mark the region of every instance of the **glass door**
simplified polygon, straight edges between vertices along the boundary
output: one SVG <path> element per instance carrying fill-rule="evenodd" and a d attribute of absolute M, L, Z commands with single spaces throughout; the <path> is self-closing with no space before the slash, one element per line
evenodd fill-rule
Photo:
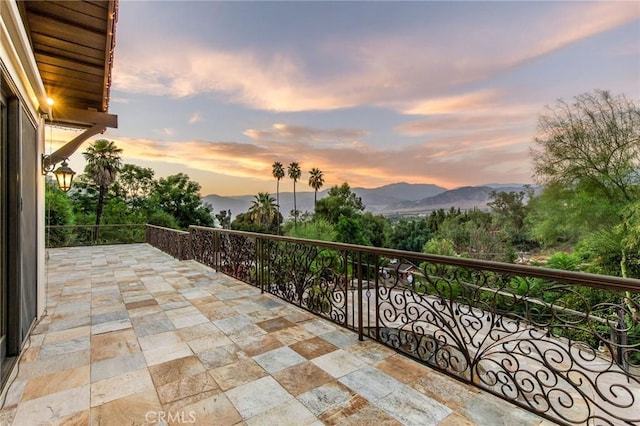
<path fill-rule="evenodd" d="M 6 169 L 5 164 L 6 148 L 8 144 L 8 112 L 6 99 L 0 90 L 0 377 L 4 382 L 6 371 L 5 364 L 7 348 L 7 291 L 6 268 L 5 259 L 7 239 L 6 238 L 6 215 L 5 211 L 6 205 Z"/>

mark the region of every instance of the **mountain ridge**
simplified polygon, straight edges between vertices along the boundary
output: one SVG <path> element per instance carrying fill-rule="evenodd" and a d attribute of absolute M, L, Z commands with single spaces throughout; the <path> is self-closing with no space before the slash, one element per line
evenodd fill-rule
<path fill-rule="evenodd" d="M 418 214 L 442 208 L 458 207 L 463 209 L 476 208 L 486 209 L 489 201 L 489 196 L 492 191 L 507 192 L 524 190 L 525 184 L 499 184 L 475 186 L 465 186 L 452 189 L 448 189 L 434 184 L 410 184 L 403 181 L 374 188 L 353 187 L 352 191 L 361 198 L 366 207 L 366 211 L 383 214 Z M 224 210 L 231 210 L 233 216 L 247 211 L 256 195 L 221 196 L 216 194 L 210 194 L 202 198 L 203 202 L 211 204 L 215 213 Z M 296 191 L 296 203 L 300 211 L 313 211 L 314 192 L 307 191 L 301 192 Z M 280 192 L 281 213 L 286 217 L 293 208 L 293 192 Z M 318 200 L 328 195 L 328 189 L 318 192 Z M 276 193 L 270 193 L 275 199 Z"/>

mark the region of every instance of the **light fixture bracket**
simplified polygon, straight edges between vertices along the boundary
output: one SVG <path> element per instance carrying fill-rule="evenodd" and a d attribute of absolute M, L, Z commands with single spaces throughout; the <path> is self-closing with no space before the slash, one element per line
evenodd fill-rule
<path fill-rule="evenodd" d="M 53 163 L 50 155 L 42 154 L 41 165 L 41 171 L 42 175 L 46 175 L 51 172 L 52 172 L 55 166 L 55 163 Z"/>

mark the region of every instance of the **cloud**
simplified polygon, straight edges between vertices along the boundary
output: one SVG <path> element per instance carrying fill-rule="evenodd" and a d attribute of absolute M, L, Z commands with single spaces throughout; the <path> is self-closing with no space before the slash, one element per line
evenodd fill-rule
<path fill-rule="evenodd" d="M 194 124 L 202 120 L 201 115 L 199 112 L 196 112 L 192 114 L 188 121 L 189 124 Z"/>
<path fill-rule="evenodd" d="M 371 186 L 403 181 L 416 183 L 431 182 L 448 187 L 485 182 L 530 181 L 530 169 L 528 149 L 530 138 L 524 135 L 515 137 L 503 131 L 496 130 L 485 134 L 469 134 L 462 137 L 444 137 L 401 148 L 374 149 L 363 144 L 336 146 L 317 145 L 312 148 L 310 143 L 302 142 L 297 144 L 281 143 L 264 146 L 257 143 L 246 143 L 215 141 L 162 141 L 150 139 L 114 138 L 115 143 L 124 150 L 125 161 L 150 161 L 156 164 L 177 164 L 183 167 L 235 178 L 248 178 L 257 182 L 254 187 L 245 189 L 247 194 L 263 190 L 271 190 L 271 166 L 274 161 L 280 161 L 284 164 L 298 160 L 303 170 L 303 182 L 309 169 L 317 167 L 323 170 L 328 186 L 346 181 L 355 186 Z M 225 193 L 227 188 L 217 180 L 201 180 L 204 193 Z"/>
<path fill-rule="evenodd" d="M 486 89 L 483 90 L 456 95 L 434 98 L 417 102 L 413 105 L 403 111 L 405 114 L 414 115 L 451 114 L 469 110 L 474 111 L 480 110 L 484 111 L 492 109 L 496 107 L 496 99 L 497 91 Z"/>
<path fill-rule="evenodd" d="M 110 100 L 111 103 L 127 104 L 131 101 L 130 100 L 126 98 L 116 97 L 111 97 Z"/>
<path fill-rule="evenodd" d="M 222 93 L 228 95 L 231 102 L 247 105 L 257 109 L 280 111 L 322 110 L 345 106 L 350 106 L 337 96 L 328 92 L 324 95 L 306 80 L 295 58 L 284 54 L 276 53 L 267 59 L 260 59 L 257 54 L 249 50 L 228 52 L 199 46 L 189 46 L 179 45 L 167 46 L 163 44 L 163 53 L 151 47 L 143 53 L 129 56 L 128 52 L 124 52 L 114 67 L 114 87 L 123 92 L 152 94 L 159 96 L 187 97 L 205 93 Z"/>
<path fill-rule="evenodd" d="M 517 115 L 499 114 L 492 115 L 478 114 L 444 114 L 446 115 L 431 116 L 418 120 L 410 121 L 399 125 L 395 127 L 395 131 L 400 134 L 407 136 L 421 136 L 435 134 L 446 134 L 468 132 L 478 132 L 496 129 L 517 129 L 523 127 L 530 129 L 535 126 L 532 114 Z"/>
<path fill-rule="evenodd" d="M 449 98 L 437 99 L 431 102 L 422 103 L 409 111 L 415 114 L 425 114 L 424 117 L 397 125 L 394 129 L 397 133 L 407 136 L 418 136 L 448 134 L 457 134 L 467 132 L 484 132 L 499 129 L 508 130 L 515 134 L 524 131 L 532 134 L 535 129 L 535 115 L 541 110 L 542 105 L 536 103 L 528 104 L 515 104 L 506 100 L 496 100 L 492 102 L 484 98 L 482 102 L 474 103 L 475 97 L 471 96 L 456 96 Z"/>
<path fill-rule="evenodd" d="M 153 132 L 157 134 L 170 137 L 175 135 L 175 130 L 172 128 L 162 128 L 158 129 L 153 129 Z"/>
<path fill-rule="evenodd" d="M 624 2 L 616 1 L 614 2 L 594 2 L 582 7 L 577 8 L 570 4 L 560 4 L 549 22 L 537 22 L 533 29 L 535 34 L 544 34 L 543 31 L 548 31 L 547 35 L 539 38 L 535 54 L 540 55 L 548 53 L 575 42 L 612 29 L 638 19 L 640 15 L 640 9 L 637 2 L 632 1 Z"/>
<path fill-rule="evenodd" d="M 414 137 L 418 136 L 450 134 L 458 134 L 466 132 L 484 132 L 498 129 L 509 130 L 515 134 L 523 131 L 531 134 L 535 127 L 535 117 L 542 107 L 538 102 L 527 103 L 510 101 L 501 91 L 486 89 L 416 102 L 402 112 L 407 115 L 414 115 L 423 117 L 397 125 L 394 129 L 398 134 Z"/>
<path fill-rule="evenodd" d="M 200 176 L 203 194 L 214 193 L 232 195 L 256 193 L 260 191 L 272 191 L 271 166 L 275 160 L 287 164 L 294 160 L 300 163 L 303 173 L 302 181 L 306 183 L 307 173 L 313 166 L 323 170 L 327 187 L 347 181 L 353 186 L 372 187 L 402 181 L 413 183 L 435 183 L 449 188 L 486 182 L 531 182 L 531 168 L 529 150 L 531 136 L 525 132 L 515 134 L 503 129 L 493 129 L 485 132 L 440 136 L 405 147 L 374 148 L 360 143 L 331 146 L 323 144 L 312 147 L 310 142 L 262 144 L 258 142 L 244 143 L 229 141 L 182 140 L 162 140 L 147 138 L 134 138 L 102 135 L 93 139 L 107 138 L 123 149 L 123 161 L 136 164 L 142 163 L 157 170 L 167 169 L 166 165 L 178 166 L 180 170 L 191 170 Z M 46 152 L 52 152 L 77 135 L 77 131 L 65 129 L 46 129 Z M 86 142 L 72 158 L 72 168 L 80 172 L 86 164 L 81 154 L 91 142 Z M 249 182 L 246 187 L 238 189 L 229 183 L 238 181 Z M 304 191 L 306 187 L 302 186 L 298 189 Z"/>
<path fill-rule="evenodd" d="M 501 14 L 482 20 L 463 19 L 446 24 L 381 31 L 377 35 L 329 34 L 303 51 L 276 46 L 269 48 L 206 46 L 203 41 L 157 40 L 146 46 L 119 50 L 114 68 L 114 89 L 130 93 L 144 93 L 162 96 L 185 97 L 210 93 L 224 96 L 227 101 L 262 110 L 289 111 L 331 110 L 362 105 L 373 105 L 405 111 L 415 111 L 452 108 L 456 103 L 433 103 L 433 98 L 438 99 L 460 90 L 468 85 L 485 81 L 564 47 L 638 19 L 640 12 L 634 2 L 592 3 L 550 3 L 535 9 L 536 13 L 531 17 L 522 11 L 514 15 Z M 341 72 L 323 73 L 311 65 L 318 61 L 331 64 Z M 474 99 L 448 99 L 459 102 L 461 106 Z M 481 97 L 475 101 L 483 101 L 483 92 L 474 94 Z"/>
<path fill-rule="evenodd" d="M 299 126 L 277 123 L 272 125 L 271 129 L 266 130 L 248 129 L 243 134 L 251 139 L 258 140 L 290 141 L 321 142 L 351 141 L 366 136 L 368 132 L 363 130 L 345 129 L 320 129 L 304 126 Z"/>

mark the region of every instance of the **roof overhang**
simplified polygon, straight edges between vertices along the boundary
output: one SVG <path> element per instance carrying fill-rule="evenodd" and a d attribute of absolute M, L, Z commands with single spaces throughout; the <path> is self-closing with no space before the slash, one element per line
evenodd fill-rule
<path fill-rule="evenodd" d="M 48 124 L 91 129 L 99 127 L 102 131 L 108 127 L 117 128 L 117 116 L 108 113 L 117 17 L 118 0 L 78 1 L 19 1 L 18 3 L 24 26 L 30 41 L 35 59 L 47 96 L 54 101 L 53 106 L 40 106 Z"/>

